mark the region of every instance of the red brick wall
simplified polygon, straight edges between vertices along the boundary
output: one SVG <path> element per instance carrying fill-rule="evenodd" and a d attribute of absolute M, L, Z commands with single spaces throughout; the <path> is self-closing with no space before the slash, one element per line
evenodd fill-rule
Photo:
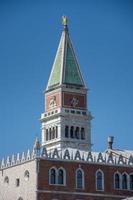
<path fill-rule="evenodd" d="M 121 173 L 125 172 L 129 173 L 133 172 L 133 168 L 131 167 L 119 167 L 108 165 L 93 164 L 76 162 L 62 161 L 57 161 L 41 160 L 40 163 L 40 168 L 38 176 L 38 190 L 45 190 L 56 191 L 69 192 L 73 193 L 74 192 L 78 192 L 99 194 L 104 194 L 129 196 L 133 196 L 133 191 L 121 190 L 117 190 L 113 189 L 113 176 L 114 172 L 118 171 Z M 49 169 L 53 166 L 57 168 L 62 167 L 66 170 L 66 186 L 49 185 L 49 173 L 48 175 Z M 87 200 L 96 199 L 109 199 L 111 198 L 95 197 L 83 196 L 79 197 L 79 194 L 77 198 L 76 195 L 70 195 L 64 194 L 63 196 L 58 194 L 51 194 L 53 193 L 47 194 L 41 194 L 39 192 L 39 196 L 41 195 L 43 196 L 42 200 L 47 199 L 47 200 L 56 198 L 60 200 L 68 199 L 72 200 L 81 199 Z M 85 189 L 81 189 L 81 190 L 75 188 L 75 172 L 77 168 L 79 168 L 80 167 L 84 170 L 85 176 Z M 95 174 L 98 169 L 101 169 L 104 173 L 104 191 L 98 192 L 100 191 L 96 191 L 95 180 Z M 48 197 L 46 199 L 45 195 Z M 122 199 L 120 198 L 119 198 L 117 199 Z"/>

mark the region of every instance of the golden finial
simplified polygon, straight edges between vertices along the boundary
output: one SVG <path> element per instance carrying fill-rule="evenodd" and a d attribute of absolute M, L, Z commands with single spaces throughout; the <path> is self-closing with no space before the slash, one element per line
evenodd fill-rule
<path fill-rule="evenodd" d="M 62 24 L 65 26 L 67 26 L 68 22 L 68 18 L 66 16 L 62 16 Z"/>

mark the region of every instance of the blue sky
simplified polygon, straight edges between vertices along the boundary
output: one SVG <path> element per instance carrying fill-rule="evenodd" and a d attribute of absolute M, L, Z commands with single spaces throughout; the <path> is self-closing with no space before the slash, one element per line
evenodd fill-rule
<path fill-rule="evenodd" d="M 107 146 L 106 142 L 108 135 L 113 135 L 115 139 L 114 147 L 124 149 L 133 149 L 133 92 L 133 1 L 125 0 L 91 0 L 51 1 L 53 0 L 37 1 L 7 1 L 1 0 L 0 3 L 0 157 L 10 154 L 24 151 L 32 147 L 34 140 L 36 136 L 41 137 L 41 132 L 39 118 L 44 109 L 44 99 L 43 92 L 46 86 L 61 34 L 62 29 L 61 20 L 61 15 L 67 15 L 69 19 L 69 30 L 84 77 L 89 90 L 88 107 L 94 117 L 92 124 L 92 136 L 93 150 L 101 151 L 105 150 Z"/>

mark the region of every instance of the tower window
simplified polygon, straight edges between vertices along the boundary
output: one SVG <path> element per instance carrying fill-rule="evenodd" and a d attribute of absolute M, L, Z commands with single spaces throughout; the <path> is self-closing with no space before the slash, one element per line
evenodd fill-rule
<path fill-rule="evenodd" d="M 48 141 L 48 129 L 46 129 L 46 141 Z"/>
<path fill-rule="evenodd" d="M 49 140 L 53 139 L 52 138 L 52 132 L 50 127 L 49 132 Z"/>
<path fill-rule="evenodd" d="M 83 170 L 79 169 L 76 171 L 76 188 L 79 189 L 83 189 L 84 187 L 84 174 Z"/>
<path fill-rule="evenodd" d="M 69 127 L 67 126 L 65 126 L 65 137 L 68 138 L 69 136 Z"/>
<path fill-rule="evenodd" d="M 58 138 L 58 126 L 56 126 L 56 138 Z"/>
<path fill-rule="evenodd" d="M 130 190 L 133 190 L 133 174 L 131 174 L 130 177 Z"/>
<path fill-rule="evenodd" d="M 79 127 L 76 127 L 75 134 L 75 138 L 78 139 L 79 139 Z"/>
<path fill-rule="evenodd" d="M 99 169 L 96 173 L 96 190 L 104 190 L 104 176 L 102 171 L 100 170 Z"/>
<path fill-rule="evenodd" d="M 127 189 L 127 176 L 128 175 L 124 174 L 122 176 L 122 189 Z"/>
<path fill-rule="evenodd" d="M 70 137 L 73 138 L 74 138 L 74 127 L 72 126 L 70 130 Z"/>
<path fill-rule="evenodd" d="M 114 185 L 115 183 L 114 188 L 116 189 L 120 189 L 120 175 L 117 173 L 115 173 L 114 178 Z"/>
<path fill-rule="evenodd" d="M 52 131 L 52 139 L 56 138 L 55 137 L 55 128 L 53 126 Z"/>
<path fill-rule="evenodd" d="M 55 168 L 51 168 L 53 169 L 50 169 L 49 174 L 49 178 L 50 184 L 56 184 L 56 172 Z"/>
<path fill-rule="evenodd" d="M 85 138 L 85 130 L 82 126 L 81 131 L 81 139 L 84 140 Z"/>

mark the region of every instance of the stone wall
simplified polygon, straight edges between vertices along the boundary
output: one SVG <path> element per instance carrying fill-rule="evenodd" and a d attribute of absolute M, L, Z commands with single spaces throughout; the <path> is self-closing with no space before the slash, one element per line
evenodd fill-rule
<path fill-rule="evenodd" d="M 0 200 L 19 200 L 19 199 L 21 196 L 23 200 L 36 200 L 36 162 L 35 160 L 31 160 L 29 161 L 15 165 L 11 167 L 0 170 Z M 29 175 L 28 177 L 28 173 L 29 171 Z"/>

